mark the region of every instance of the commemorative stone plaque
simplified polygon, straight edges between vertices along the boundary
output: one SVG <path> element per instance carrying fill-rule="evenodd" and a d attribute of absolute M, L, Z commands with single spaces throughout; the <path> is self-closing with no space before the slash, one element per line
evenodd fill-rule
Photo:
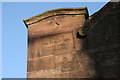
<path fill-rule="evenodd" d="M 46 12 L 30 18 L 24 20 L 24 22 L 26 25 L 28 29 L 28 62 L 27 77 L 30 78 L 80 78 L 78 77 L 83 78 L 88 77 L 95 72 L 90 69 L 91 68 L 88 68 L 90 61 L 87 55 L 86 55 L 79 51 L 82 49 L 82 39 L 77 38 L 77 36 L 76 36 L 79 29 L 83 27 L 82 26 L 87 18 L 88 18 L 88 14 L 87 9 L 86 7 L 82 8 L 64 8 L 52 10 Z"/>

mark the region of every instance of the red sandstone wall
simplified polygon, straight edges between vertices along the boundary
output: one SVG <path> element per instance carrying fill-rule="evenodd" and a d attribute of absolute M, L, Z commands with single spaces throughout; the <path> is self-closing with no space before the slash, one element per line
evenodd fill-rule
<path fill-rule="evenodd" d="M 49 17 L 42 20 L 38 22 L 28 25 L 28 34 L 29 38 L 28 47 L 28 64 L 27 77 L 30 78 L 79 78 L 90 77 L 94 75 L 95 71 L 90 67 L 93 63 L 89 57 L 84 53 L 81 51 L 82 47 L 82 39 L 78 39 L 76 36 L 76 34 L 80 28 L 81 28 L 85 21 L 85 15 L 81 14 L 77 15 L 73 14 L 69 15 L 58 15 Z"/>

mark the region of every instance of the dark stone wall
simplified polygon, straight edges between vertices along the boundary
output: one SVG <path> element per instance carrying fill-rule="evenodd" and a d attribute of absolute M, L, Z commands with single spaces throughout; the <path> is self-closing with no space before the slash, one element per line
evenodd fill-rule
<path fill-rule="evenodd" d="M 105 11 L 106 8 L 107 12 L 103 12 L 105 13 L 103 15 L 99 10 L 99 12 L 95 14 L 95 18 L 94 15 L 90 17 L 94 17 L 92 19 L 87 21 L 84 26 L 86 28 L 84 29 L 88 37 L 84 38 L 84 50 L 94 61 L 95 62 L 94 65 L 93 65 L 96 71 L 96 73 L 95 77 L 98 78 L 119 78 L 120 76 L 120 1 L 119 3 L 110 3 L 110 4 L 114 4 L 114 5 L 110 5 L 110 7 L 104 8 L 100 11 Z M 93 19 L 96 18 L 99 17 L 99 19 Z M 85 29 L 89 27 L 89 31 L 88 29 Z M 101 13 L 102 15 L 98 14 Z M 108 4 L 109 5 L 109 2 Z"/>

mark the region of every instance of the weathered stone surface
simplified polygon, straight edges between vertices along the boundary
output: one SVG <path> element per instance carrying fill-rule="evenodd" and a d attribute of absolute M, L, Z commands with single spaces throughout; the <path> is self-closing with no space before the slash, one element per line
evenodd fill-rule
<path fill-rule="evenodd" d="M 86 7 L 80 10 L 78 7 L 78 9 L 74 9 L 74 7 L 72 10 L 68 8 L 65 12 L 64 9 L 60 9 L 62 14 L 64 11 L 64 14 L 55 15 L 50 12 L 49 12 L 48 16 L 44 15 L 43 18 L 39 15 L 40 16 L 36 16 L 27 20 L 24 21 L 26 22 L 28 29 L 28 40 L 29 38 L 28 47 L 28 77 L 45 78 L 70 78 L 68 77 L 75 78 L 80 76 L 78 76 L 79 74 L 77 73 L 82 73 L 81 70 L 83 70 L 82 66 L 90 71 L 86 71 L 86 73 L 82 76 L 81 77 L 89 76 L 89 74 L 88 74 L 91 70 L 92 69 L 86 66 L 89 65 L 89 61 L 87 64 L 86 61 L 83 63 L 78 60 L 83 60 L 83 62 L 85 58 L 82 56 L 80 57 L 81 59 L 78 59 L 79 55 L 78 57 L 76 57 L 77 53 L 76 52 L 82 49 L 82 40 L 78 39 L 76 35 L 79 29 L 79 27 L 80 29 L 87 18 L 88 16 Z M 57 11 L 54 13 L 58 14 Z M 34 74 L 32 76 L 32 73 L 36 73 Z M 86 57 L 88 57 L 87 55 Z"/>
<path fill-rule="evenodd" d="M 34 60 L 28 60 L 28 62 L 27 67 L 28 65 L 27 71 L 30 72 L 37 70 L 36 69 Z"/>
<path fill-rule="evenodd" d="M 94 60 L 94 65 L 93 65 L 95 68 L 96 74 L 95 74 L 97 78 L 119 78 L 120 76 L 120 71 L 119 69 L 120 65 L 119 61 L 120 61 L 120 29 L 120 14 L 120 2 L 116 2 L 118 3 L 109 3 L 94 15 L 90 17 L 92 18 L 91 19 L 87 21 L 83 27 L 84 33 L 88 34 L 87 35 L 86 40 L 85 38 L 83 45 L 84 43 L 84 50 L 88 55 L 89 53 L 89 57 Z"/>
<path fill-rule="evenodd" d="M 94 65 L 93 67 L 94 63 L 87 54 L 78 52 L 79 53 L 67 53 L 63 55 L 57 55 L 55 59 L 56 63 L 55 64 L 55 68 L 61 71 L 61 74 L 56 74 L 56 77 L 60 77 L 61 76 L 63 78 L 67 77 L 68 78 L 75 78 L 73 77 L 78 78 L 85 78 L 94 76 L 95 74 Z"/>
<path fill-rule="evenodd" d="M 120 22 L 119 18 L 120 16 L 120 2 L 118 3 L 109 3 L 99 11 L 95 14 L 91 16 L 91 18 L 87 20 L 85 24 L 84 23 L 86 18 L 86 14 L 78 14 L 79 12 L 73 11 L 77 9 L 73 9 L 72 13 L 69 9 L 67 12 L 63 11 L 65 13 L 64 15 L 62 14 L 56 15 L 52 13 L 48 14 L 44 16 L 42 15 L 44 18 L 42 19 L 41 15 L 37 16 L 36 16 L 25 21 L 28 27 L 29 44 L 28 47 L 28 76 L 26 77 L 45 78 L 89 78 L 93 77 L 98 78 L 119 78 L 120 74 L 119 69 L 120 65 L 119 60 L 120 62 L 120 49 L 119 51 L 120 45 L 120 26 L 119 28 Z M 81 39 L 78 39 L 77 35 L 79 28 L 80 30 L 82 29 L 87 36 L 83 38 L 79 37 Z M 61 9 L 60 12 L 62 11 Z M 75 12 L 77 13 L 76 15 Z"/>
<path fill-rule="evenodd" d="M 27 73 L 27 76 L 28 80 L 31 80 L 37 78 L 37 73 L 35 72 L 31 72 Z"/>
<path fill-rule="evenodd" d="M 35 66 L 38 72 L 39 71 L 42 70 L 40 71 L 47 70 L 54 69 L 55 65 L 54 64 L 54 56 L 52 55 L 48 55 L 50 56 L 41 57 L 36 59 L 35 62 Z"/>
<path fill-rule="evenodd" d="M 68 32 L 68 33 L 53 35 L 54 36 L 48 36 L 44 38 L 41 39 L 41 46 L 40 44 L 41 48 L 41 55 L 45 55 L 58 54 L 72 51 L 73 49 L 74 51 L 74 45 L 75 47 L 73 40 L 73 36 L 72 32 Z"/>

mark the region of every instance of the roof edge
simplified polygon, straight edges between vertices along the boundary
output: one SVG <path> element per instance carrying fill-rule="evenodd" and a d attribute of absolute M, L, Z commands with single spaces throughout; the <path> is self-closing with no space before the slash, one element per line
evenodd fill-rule
<path fill-rule="evenodd" d="M 50 10 L 45 12 L 32 17 L 25 19 L 23 19 L 23 22 L 27 25 L 25 26 L 32 24 L 30 23 L 34 23 L 34 22 L 42 19 L 47 17 L 56 15 L 65 14 L 69 14 L 67 13 L 71 14 L 73 14 L 68 12 L 72 12 L 72 10 L 74 15 L 76 11 L 77 12 L 79 13 L 77 14 L 85 14 L 86 18 L 89 16 L 88 12 L 87 7 L 82 7 L 80 8 L 62 8 Z"/>

